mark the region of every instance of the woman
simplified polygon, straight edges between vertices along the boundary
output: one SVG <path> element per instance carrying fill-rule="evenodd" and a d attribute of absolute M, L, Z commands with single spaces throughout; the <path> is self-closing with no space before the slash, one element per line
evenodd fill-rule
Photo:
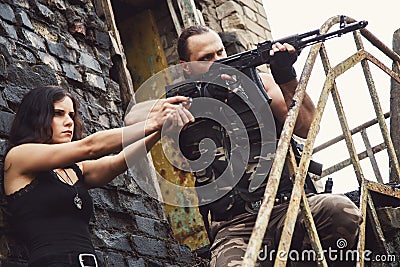
<path fill-rule="evenodd" d="M 139 105 L 136 113 L 134 105 L 129 114 L 133 124 L 123 128 L 100 131 L 82 139 L 82 128 L 78 113 L 78 104 L 71 94 L 58 87 L 44 87 L 31 90 L 23 99 L 13 122 L 10 134 L 10 146 L 4 162 L 4 186 L 7 202 L 7 208 L 11 215 L 11 224 L 20 235 L 29 252 L 29 267 L 68 266 L 98 266 L 89 232 L 89 221 L 93 213 L 93 205 L 88 189 L 105 185 L 118 175 L 127 170 L 125 156 L 141 156 L 143 141 L 148 151 L 160 137 L 160 131 L 164 124 L 171 127 L 180 127 L 194 119 L 190 112 L 181 105 L 173 104 L 187 101 L 186 97 L 179 96 L 158 101 L 149 101 Z M 122 150 L 124 145 L 129 145 L 126 151 Z M 114 152 L 118 153 L 107 157 Z"/>

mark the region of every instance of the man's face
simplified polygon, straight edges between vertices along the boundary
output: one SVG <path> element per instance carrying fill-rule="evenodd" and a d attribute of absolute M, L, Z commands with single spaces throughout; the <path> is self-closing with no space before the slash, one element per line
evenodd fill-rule
<path fill-rule="evenodd" d="M 213 61 L 227 57 L 227 55 L 224 47 L 222 41 L 217 33 L 213 31 L 210 31 L 205 33 L 191 36 L 187 40 L 187 45 L 190 56 L 189 57 L 190 64 L 186 63 L 184 65 L 184 69 L 187 74 L 191 76 L 199 75 L 207 72 Z"/>

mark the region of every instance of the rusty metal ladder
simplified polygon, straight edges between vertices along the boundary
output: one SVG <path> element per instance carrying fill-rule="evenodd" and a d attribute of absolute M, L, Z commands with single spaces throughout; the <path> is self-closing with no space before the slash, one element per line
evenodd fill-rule
<path fill-rule="evenodd" d="M 366 29 L 354 32 L 354 38 L 358 52 L 333 67 L 330 64 L 324 44 L 320 43 L 312 46 L 306 61 L 294 98 L 298 104 L 290 109 L 279 140 L 274 161 L 271 170 L 262 205 L 257 218 L 242 265 L 248 267 L 255 265 L 262 244 L 262 239 L 266 231 L 274 203 L 275 196 L 278 190 L 279 180 L 286 159 L 295 179 L 292 193 L 279 246 L 277 251 L 282 254 L 275 260 L 274 266 L 286 266 L 296 219 L 300 207 L 311 241 L 312 247 L 318 256 L 323 255 L 323 251 L 303 188 L 304 188 L 305 179 L 312 154 L 337 142 L 344 139 L 346 143 L 350 158 L 324 171 L 322 177 L 352 164 L 361 189 L 360 208 L 364 219 L 360 229 L 358 245 L 358 266 L 364 266 L 365 236 L 367 212 L 372 216 L 368 217 L 373 225 L 375 237 L 389 255 L 389 249 L 384 236 L 370 192 L 372 191 L 400 199 L 400 190 L 384 184 L 375 160 L 374 154 L 386 148 L 388 154 L 390 167 L 396 178 L 394 182 L 399 182 L 400 168 L 395 152 L 385 121 L 389 114 L 383 114 L 369 66 L 369 61 L 376 65 L 394 80 L 400 83 L 400 56 L 387 47 Z M 336 84 L 335 79 L 339 76 L 360 62 L 362 67 L 377 118 L 354 129 L 349 128 Z M 293 152 L 290 146 L 290 139 L 293 133 L 294 122 L 297 118 L 300 106 L 305 95 L 305 91 L 318 54 L 319 52 L 326 75 L 326 79 L 316 108 L 316 112 L 307 138 L 299 165 L 295 161 Z M 314 149 L 314 145 L 324 110 L 330 93 L 333 99 L 343 133 L 343 134 L 325 143 Z M 387 67 L 364 49 L 362 36 L 380 50 L 388 57 L 393 60 L 396 72 Z M 377 146 L 371 148 L 365 129 L 378 122 L 384 142 Z M 376 178 L 378 182 L 367 180 L 364 175 L 359 161 L 367 157 L 370 158 Z M 352 137 L 356 132 L 361 132 L 366 148 L 365 152 L 357 154 Z M 325 33 L 334 25 L 340 22 L 340 16 L 335 16 L 326 21 L 320 28 L 321 33 Z M 326 258 L 318 257 L 318 266 L 327 266 Z M 346 17 L 347 23 L 355 22 L 353 18 Z"/>

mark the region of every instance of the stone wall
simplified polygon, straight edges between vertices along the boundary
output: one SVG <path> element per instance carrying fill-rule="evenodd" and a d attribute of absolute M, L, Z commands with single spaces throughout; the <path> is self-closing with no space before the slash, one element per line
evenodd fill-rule
<path fill-rule="evenodd" d="M 0 158 L 4 158 L 6 144 L 13 115 L 24 94 L 34 87 L 44 85 L 59 85 L 69 90 L 79 101 L 81 105 L 80 111 L 85 127 L 86 135 L 100 130 L 121 126 L 124 113 L 121 101 L 119 81 L 113 79 L 113 57 L 109 33 L 103 18 L 95 12 L 102 9 L 97 4 L 101 1 L 79 0 L 0 0 Z M 194 265 L 195 260 L 187 247 L 178 245 L 173 238 L 171 229 L 165 217 L 162 205 L 142 192 L 132 178 L 136 174 L 127 172 L 116 179 L 107 187 L 91 190 L 95 207 L 95 217 L 91 224 L 94 243 L 101 258 L 111 266 L 189 266 Z M 27 252 L 13 239 L 4 211 L 0 210 L 0 266 L 24 266 Z"/>

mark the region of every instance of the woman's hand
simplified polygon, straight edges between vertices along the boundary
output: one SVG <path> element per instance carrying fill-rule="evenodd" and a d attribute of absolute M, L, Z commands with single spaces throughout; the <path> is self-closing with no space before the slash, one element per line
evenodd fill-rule
<path fill-rule="evenodd" d="M 194 120 L 194 118 L 188 110 L 190 106 L 190 100 L 188 97 L 180 96 L 176 96 L 165 99 L 153 100 L 147 101 L 134 105 L 126 116 L 125 121 L 126 125 L 130 125 L 146 120 L 146 128 L 151 132 L 155 131 L 160 130 L 167 121 L 168 119 L 168 126 L 178 126 L 182 127 L 187 123 Z"/>
<path fill-rule="evenodd" d="M 132 107 L 127 114 L 124 121 L 126 126 L 130 125 L 147 120 L 160 119 L 172 112 L 178 103 L 186 103 L 188 100 L 188 98 L 183 96 L 176 96 L 165 99 L 150 100 L 138 103 L 133 106 Z"/>

